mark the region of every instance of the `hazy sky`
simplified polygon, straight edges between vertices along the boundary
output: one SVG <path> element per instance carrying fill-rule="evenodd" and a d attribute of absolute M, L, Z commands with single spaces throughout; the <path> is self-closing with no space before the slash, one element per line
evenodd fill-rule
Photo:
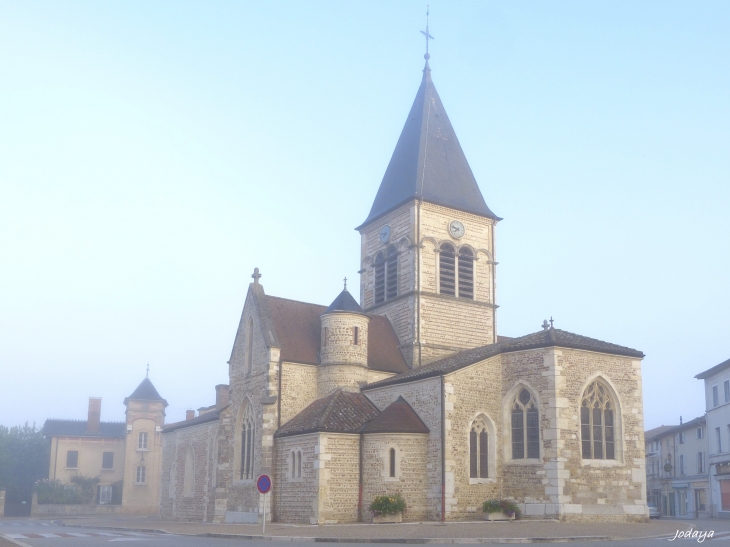
<path fill-rule="evenodd" d="M 147 362 L 152 381 L 169 403 L 167 422 L 183 419 L 185 410 L 212 404 L 215 384 L 227 382 L 227 363 L 252 270 L 259 266 L 266 293 L 326 305 L 340 292 L 342 277 L 357 279 L 360 246 L 355 227 L 365 220 L 421 79 L 425 2 L 32 2 L 0 2 L 0 424 L 11 425 L 54 418 L 85 419 L 88 396 L 102 396 L 102 420 L 123 420 L 123 401 L 144 377 Z M 643 370 L 646 428 L 694 417 L 704 412 L 702 384 L 693 375 L 730 358 L 730 218 L 730 5 L 727 1 L 551 2 L 431 0 L 432 76 L 489 207 L 504 219 L 497 228 L 499 334 L 517 336 L 538 330 L 543 319 L 554 316 L 556 327 L 645 351 Z"/>

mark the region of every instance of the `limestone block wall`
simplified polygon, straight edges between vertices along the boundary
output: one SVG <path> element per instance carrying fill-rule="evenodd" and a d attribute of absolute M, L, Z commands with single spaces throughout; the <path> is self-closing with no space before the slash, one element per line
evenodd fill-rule
<path fill-rule="evenodd" d="M 372 514 L 369 510 L 370 505 L 376 496 L 400 493 L 406 501 L 408 507 L 403 520 L 410 521 L 424 520 L 428 517 L 427 500 L 428 484 L 427 475 L 428 455 L 427 451 L 428 435 L 420 434 L 369 434 L 363 436 L 363 521 L 372 521 Z M 391 448 L 396 450 L 396 477 L 390 477 L 390 452 Z"/>
<path fill-rule="evenodd" d="M 539 349 L 528 351 L 502 354 L 502 417 L 501 446 L 503 465 L 501 474 L 504 496 L 525 505 L 523 509 L 526 516 L 544 516 L 548 510 L 551 515 L 556 514 L 557 506 L 548 506 L 551 502 L 545 491 L 546 472 L 544 468 L 544 462 L 547 457 L 556 458 L 558 453 L 551 447 L 551 443 L 545 439 L 545 432 L 551 428 L 550 420 L 551 412 L 550 402 L 553 398 L 545 357 L 549 350 Z M 540 431 L 540 459 L 512 459 L 511 430 L 511 409 L 515 399 L 523 388 L 529 389 L 538 404 Z"/>
<path fill-rule="evenodd" d="M 314 463 L 317 486 L 317 508 L 311 524 L 341 523 L 358 522 L 359 470 L 359 435 L 322 433 L 315 448 L 316 459 Z"/>
<path fill-rule="evenodd" d="M 160 495 L 160 510 L 162 518 L 187 521 L 213 522 L 215 510 L 215 491 L 217 454 L 216 449 L 216 442 L 218 435 L 218 421 L 172 431 L 163 435 L 162 467 Z M 185 492 L 186 474 L 191 468 L 187 463 L 190 454 L 192 461 L 192 491 Z"/>
<path fill-rule="evenodd" d="M 337 389 L 341 388 L 346 391 L 359 392 L 361 387 L 367 382 L 368 369 L 364 366 L 354 365 L 321 365 L 318 369 L 318 398 L 322 398 Z"/>
<path fill-rule="evenodd" d="M 646 505 L 646 485 L 642 388 L 640 360 L 625 357 L 568 349 L 561 349 L 554 352 L 555 376 L 563 380 L 556 382 L 561 409 L 558 420 L 559 438 L 564 444 L 562 451 L 566 470 L 564 483 L 557 484 L 566 500 L 568 513 L 564 518 L 572 520 L 645 520 L 647 512 Z M 584 390 L 597 377 L 604 379 L 611 387 L 619 408 L 617 424 L 616 460 L 585 460 L 581 458 L 579 409 Z"/>
<path fill-rule="evenodd" d="M 428 520 L 440 519 L 441 496 L 441 379 L 437 377 L 404 384 L 400 384 L 362 391 L 379 410 L 383 410 L 401 396 L 405 399 L 418 415 L 428 428 L 430 432 L 426 441 L 426 455 L 427 459 L 425 467 L 426 489 L 426 511 Z"/>
<path fill-rule="evenodd" d="M 366 315 L 337 312 L 321 316 L 322 338 L 320 349 L 320 362 L 325 365 L 336 364 L 350 364 L 366 366 L 368 353 L 368 327 L 369 319 Z M 355 344 L 353 329 L 358 327 L 358 335 L 357 344 Z"/>
<path fill-rule="evenodd" d="M 461 520 L 473 518 L 482 518 L 481 505 L 488 498 L 510 497 L 508 493 L 501 494 L 503 461 L 501 446 L 502 420 L 502 383 L 501 356 L 496 356 L 445 376 L 446 454 L 446 519 L 451 520 Z M 470 478 L 469 434 L 473 423 L 477 418 L 486 421 L 488 435 L 489 461 L 488 478 Z"/>
<path fill-rule="evenodd" d="M 285 362 L 281 364 L 282 370 L 281 391 L 282 389 L 281 408 L 281 425 L 285 424 L 315 400 L 317 399 L 318 371 L 318 367 L 314 365 L 303 365 Z"/>
<path fill-rule="evenodd" d="M 317 458 L 315 450 L 318 444 L 318 434 L 311 434 L 277 439 L 276 448 L 276 472 L 272 495 L 274 499 L 273 507 L 275 520 L 279 522 L 309 524 L 314 517 L 317 504 L 317 494 L 316 471 L 313 464 Z M 291 475 L 291 454 L 296 451 L 301 451 L 301 477 Z"/>

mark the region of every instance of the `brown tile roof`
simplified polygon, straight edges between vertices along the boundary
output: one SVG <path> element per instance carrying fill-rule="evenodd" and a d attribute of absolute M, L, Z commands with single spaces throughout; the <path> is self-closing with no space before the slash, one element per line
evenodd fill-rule
<path fill-rule="evenodd" d="M 403 397 L 399 397 L 398 399 L 386 408 L 378 415 L 364 425 L 362 429 L 362 433 L 414 433 L 429 434 L 429 429 Z"/>
<path fill-rule="evenodd" d="M 460 352 L 448 357 L 384 380 L 370 384 L 362 389 L 367 389 L 443 375 L 500 354 L 549 347 L 559 347 L 592 351 L 638 358 L 643 358 L 644 354 L 640 351 L 560 330 L 551 328 L 517 338 Z"/>
<path fill-rule="evenodd" d="M 329 395 L 312 403 L 291 420 L 285 424 L 276 432 L 275 437 L 281 437 L 320 432 L 358 433 L 364 424 L 376 416 L 380 412 L 362 393 L 350 393 L 339 389 Z"/>
<path fill-rule="evenodd" d="M 326 310 L 325 306 L 297 301 L 266 295 L 259 307 L 262 314 L 267 314 L 274 331 L 273 335 L 281 350 L 282 361 L 319 365 L 319 354 L 321 338 L 321 326 L 319 316 Z M 370 319 L 368 331 L 368 366 L 375 371 L 398 373 L 407 371 L 408 367 L 398 346 L 398 339 L 387 317 L 369 314 Z"/>

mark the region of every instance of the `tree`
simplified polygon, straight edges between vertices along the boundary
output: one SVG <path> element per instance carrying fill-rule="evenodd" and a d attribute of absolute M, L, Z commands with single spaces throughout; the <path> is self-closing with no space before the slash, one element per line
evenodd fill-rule
<path fill-rule="evenodd" d="M 50 444 L 44 437 L 41 429 L 27 424 L 10 428 L 0 425 L 0 490 L 6 490 L 6 501 L 10 503 L 18 503 L 24 500 L 29 502 L 36 481 L 47 477 L 50 461 Z"/>

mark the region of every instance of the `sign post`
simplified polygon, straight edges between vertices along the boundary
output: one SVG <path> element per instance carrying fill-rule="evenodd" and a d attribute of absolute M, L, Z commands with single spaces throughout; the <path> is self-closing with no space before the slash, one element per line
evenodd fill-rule
<path fill-rule="evenodd" d="M 260 493 L 264 496 L 263 511 L 263 530 L 262 535 L 265 535 L 266 511 L 266 494 L 270 491 L 272 486 L 272 480 L 268 475 L 264 474 L 259 476 L 257 480 L 257 488 Z"/>

